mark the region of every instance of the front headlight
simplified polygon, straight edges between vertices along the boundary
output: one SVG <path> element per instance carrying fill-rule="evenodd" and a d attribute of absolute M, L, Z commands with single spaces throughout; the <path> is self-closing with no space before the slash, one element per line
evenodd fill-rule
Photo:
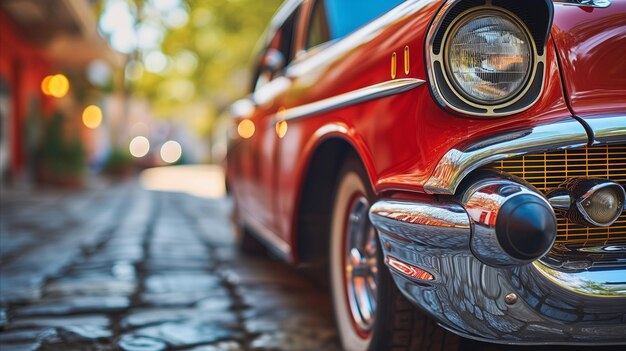
<path fill-rule="evenodd" d="M 448 77 L 457 93 L 471 102 L 482 105 L 497 105 L 511 99 L 520 93 L 527 85 L 533 66 L 533 51 L 530 38 L 526 29 L 523 24 L 511 16 L 499 11 L 485 10 L 470 13 L 453 25 L 450 30 L 444 51 L 446 71 Z"/>

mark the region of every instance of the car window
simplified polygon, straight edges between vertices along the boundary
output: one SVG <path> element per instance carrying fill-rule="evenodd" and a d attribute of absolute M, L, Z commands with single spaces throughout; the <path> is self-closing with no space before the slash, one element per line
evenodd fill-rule
<path fill-rule="evenodd" d="M 406 0 L 317 0 L 315 4 L 311 16 L 307 36 L 306 47 L 307 49 L 331 40 L 340 38 L 349 34 L 383 14 Z"/>
<path fill-rule="evenodd" d="M 285 67 L 294 59 L 294 43 L 296 27 L 300 11 L 300 6 L 293 11 L 293 12 L 276 31 L 270 41 L 267 47 L 261 52 L 252 83 L 252 91 L 254 91 L 263 85 L 267 83 L 276 77 L 282 75 L 282 70 L 277 72 L 271 72 L 264 69 L 264 64 L 267 53 L 271 50 L 276 50 L 280 52 L 284 59 L 284 65 Z"/>
<path fill-rule="evenodd" d="M 285 59 L 285 65 L 287 65 L 291 62 L 294 57 L 294 49 L 293 51 L 296 26 L 300 12 L 298 7 L 294 12 L 285 22 L 281 27 L 278 34 L 280 35 L 280 41 L 278 49 L 284 55 Z"/>
<path fill-rule="evenodd" d="M 323 0 L 320 0 L 315 3 L 312 11 L 307 34 L 306 47 L 307 49 L 318 45 L 326 42 L 330 40 L 330 34 L 328 25 L 328 21 L 326 15 L 326 11 Z"/>

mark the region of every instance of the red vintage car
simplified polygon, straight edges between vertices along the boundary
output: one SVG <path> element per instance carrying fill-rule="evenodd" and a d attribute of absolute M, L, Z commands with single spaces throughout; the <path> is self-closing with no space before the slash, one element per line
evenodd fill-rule
<path fill-rule="evenodd" d="M 288 262 L 327 270 L 340 340 L 346 350 L 454 349 L 460 337 L 505 344 L 572 344 L 605 345 L 626 343 L 626 216 L 624 212 L 626 176 L 626 0 L 387 0 L 288 0 L 276 14 L 262 43 L 251 94 L 230 109 L 236 123 L 227 163 L 227 183 L 233 194 L 235 224 L 240 230 L 242 248 L 253 249 L 256 239 Z"/>

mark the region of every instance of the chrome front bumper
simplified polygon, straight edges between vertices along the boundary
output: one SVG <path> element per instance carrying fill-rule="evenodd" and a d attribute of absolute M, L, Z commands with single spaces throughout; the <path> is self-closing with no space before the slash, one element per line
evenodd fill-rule
<path fill-rule="evenodd" d="M 591 264 L 576 268 L 583 261 L 551 262 L 555 257 L 561 261 L 567 261 L 568 257 L 558 258 L 554 252 L 540 260 L 527 264 L 504 266 L 483 263 L 472 251 L 472 237 L 475 224 L 459 199 L 459 186 L 466 177 L 480 167 L 495 161 L 535 152 L 572 148 L 588 145 L 619 143 L 626 143 L 626 116 L 586 119 L 587 130 L 578 120 L 570 119 L 484 140 L 462 148 L 450 150 L 441 160 L 429 180 L 423 186 L 427 193 L 439 195 L 417 197 L 413 200 L 381 200 L 371 207 L 370 218 L 373 225 L 377 228 L 387 263 L 398 286 L 407 298 L 438 321 L 443 327 L 461 336 L 484 341 L 511 344 L 552 344 L 605 345 L 626 344 L 626 245 L 617 248 L 619 258 L 610 264 Z M 602 250 L 610 248 L 585 248 Z"/>
<path fill-rule="evenodd" d="M 540 262 L 514 267 L 496 268 L 484 264 L 473 255 L 470 248 L 471 230 L 469 217 L 462 206 L 452 201 L 430 201 L 382 200 L 373 205 L 370 211 L 370 219 L 378 231 L 387 262 L 399 261 L 430 273 L 435 279 L 423 280 L 415 278 L 393 265 L 389 265 L 395 282 L 406 297 L 434 318 L 445 328 L 461 336 L 489 342 L 516 344 L 626 344 L 626 268 L 565 273 L 551 269 Z"/>

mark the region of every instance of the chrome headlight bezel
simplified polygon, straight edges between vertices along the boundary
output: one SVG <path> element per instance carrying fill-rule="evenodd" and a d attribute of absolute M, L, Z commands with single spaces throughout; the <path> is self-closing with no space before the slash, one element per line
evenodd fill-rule
<path fill-rule="evenodd" d="M 553 6 L 550 0 L 529 0 L 528 6 L 514 6 L 515 2 L 499 1 L 496 7 L 490 0 L 448 0 L 442 7 L 433 20 L 431 27 L 426 36 L 426 68 L 429 80 L 430 91 L 435 101 L 445 110 L 469 117 L 488 119 L 512 115 L 526 110 L 533 106 L 539 99 L 544 88 L 547 68 L 546 63 L 548 37 L 553 15 Z M 498 101 L 482 101 L 463 94 L 454 84 L 451 79 L 446 54 L 452 32 L 456 28 L 460 28 L 458 24 L 489 12 L 502 16 L 517 25 L 527 38 L 531 48 L 530 72 L 525 78 L 519 89 L 505 99 Z"/>
<path fill-rule="evenodd" d="M 529 88 L 529 80 L 533 71 L 536 50 L 530 32 L 520 19 L 514 15 L 501 10 L 477 8 L 479 9 L 473 9 L 464 15 L 458 17 L 448 28 L 444 36 L 443 49 L 443 61 L 446 81 L 457 97 L 467 103 L 476 107 L 495 106 L 502 106 L 515 101 Z M 461 29 L 473 21 L 486 17 L 493 17 L 502 19 L 508 22 L 517 28 L 522 35 L 528 50 L 529 60 L 526 71 L 517 88 L 507 95 L 499 99 L 495 99 L 490 101 L 473 95 L 463 88 L 461 84 L 452 71 L 451 54 L 451 45 Z"/>

